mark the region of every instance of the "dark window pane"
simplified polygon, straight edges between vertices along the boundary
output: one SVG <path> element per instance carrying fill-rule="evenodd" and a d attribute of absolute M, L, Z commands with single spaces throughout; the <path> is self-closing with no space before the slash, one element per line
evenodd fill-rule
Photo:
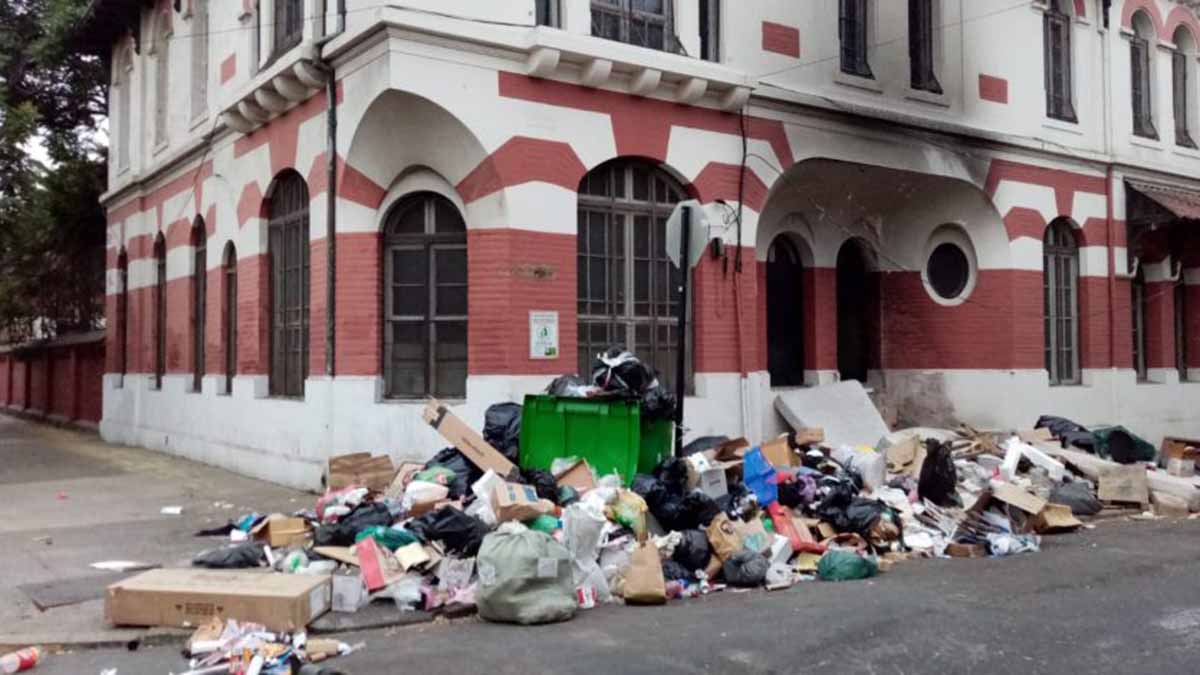
<path fill-rule="evenodd" d="M 439 248 L 434 249 L 436 279 L 438 284 L 451 283 L 460 283 L 465 284 L 467 280 L 467 252 L 465 248 Z"/>
<path fill-rule="evenodd" d="M 948 243 L 944 243 L 935 248 L 928 261 L 927 268 L 927 276 L 931 285 L 939 297 L 949 300 L 958 298 L 966 288 L 969 280 L 969 263 L 965 254 L 958 246 Z"/>
<path fill-rule="evenodd" d="M 455 233 L 465 233 L 466 229 L 465 223 L 458 209 L 450 202 L 444 198 L 435 198 L 435 206 L 436 232 L 448 234 Z"/>
<path fill-rule="evenodd" d="M 467 288 L 464 284 L 460 286 L 437 286 L 437 316 L 466 316 L 468 307 Z"/>
<path fill-rule="evenodd" d="M 389 218 L 389 226 L 388 230 L 390 234 L 410 234 L 419 235 L 425 233 L 425 210 L 423 201 L 416 200 L 399 207 Z"/>

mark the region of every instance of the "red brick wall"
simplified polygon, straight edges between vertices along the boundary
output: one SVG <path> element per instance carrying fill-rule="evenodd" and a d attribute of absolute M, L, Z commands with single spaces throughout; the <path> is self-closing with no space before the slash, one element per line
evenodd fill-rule
<path fill-rule="evenodd" d="M 327 287 L 327 238 L 310 243 L 310 275 L 309 300 L 310 304 L 309 325 L 309 376 L 313 377 L 325 375 Z M 355 274 L 354 270 L 348 270 L 349 274 Z"/>
<path fill-rule="evenodd" d="M 804 269 L 803 276 L 803 301 L 805 309 L 804 363 L 807 370 L 837 370 L 837 321 L 834 313 L 836 306 L 836 270 L 831 268 Z"/>
<path fill-rule="evenodd" d="M 10 405 L 21 408 L 27 407 L 27 401 L 26 392 L 28 368 L 27 362 L 21 359 L 15 359 L 12 368 L 12 400 Z"/>
<path fill-rule="evenodd" d="M 1111 368 L 1110 349 L 1110 334 L 1111 328 L 1109 311 L 1109 279 L 1105 277 L 1081 277 L 1079 281 L 1080 351 L 1080 364 L 1082 368 Z"/>
<path fill-rule="evenodd" d="M 1131 281 L 1118 278 L 1115 283 L 1115 300 L 1111 322 L 1113 334 L 1114 354 L 1114 367 L 1122 369 L 1130 369 L 1134 366 L 1132 352 L 1133 348 L 1131 319 Z"/>
<path fill-rule="evenodd" d="M 758 325 L 765 322 L 765 312 L 759 306 L 765 306 L 765 269 L 759 273 L 752 248 L 742 248 L 743 274 L 734 274 L 735 249 L 726 249 L 728 261 L 714 260 L 706 254 L 693 271 L 694 368 L 698 372 L 739 372 L 743 366 L 748 371 L 761 370 L 766 368 L 765 341 L 765 329 Z M 739 345 L 743 349 L 744 364 L 739 363 Z M 738 328 L 740 318 L 740 335 Z"/>
<path fill-rule="evenodd" d="M 514 229 L 487 229 L 468 231 L 468 311 L 469 371 L 472 375 L 495 374 L 559 374 L 577 370 L 576 255 L 576 238 L 572 235 L 543 233 Z M 529 358 L 529 337 L 528 314 L 530 310 L 557 311 L 559 315 L 559 336 L 560 358 L 552 360 L 533 360 Z"/>
<path fill-rule="evenodd" d="M 75 383 L 75 389 L 78 393 L 77 413 L 78 419 L 97 424 L 101 421 L 103 404 L 103 383 L 105 346 L 101 343 L 77 346 L 78 372 L 80 377 Z"/>
<path fill-rule="evenodd" d="M 11 375 L 12 365 L 10 356 L 4 355 L 0 355 L 0 405 L 9 405 L 11 398 L 10 385 L 12 380 Z"/>
<path fill-rule="evenodd" d="M 382 360 L 380 315 L 382 302 L 380 238 L 377 233 L 338 234 L 338 268 L 336 332 L 337 374 L 365 376 L 380 374 Z"/>
<path fill-rule="evenodd" d="M 240 259 L 238 263 L 238 374 L 265 375 L 269 373 L 270 352 L 269 331 L 270 327 L 269 304 L 269 266 L 267 256 L 263 254 Z"/>
<path fill-rule="evenodd" d="M 1173 368 L 1175 364 L 1174 290 L 1174 282 L 1151 282 L 1146 284 L 1145 292 L 1146 302 L 1145 328 L 1146 340 L 1146 363 L 1148 368 Z"/>
<path fill-rule="evenodd" d="M 223 264 L 207 272 L 207 293 L 205 313 L 205 372 L 209 374 L 225 374 L 224 329 L 226 290 L 226 283 Z"/>
<path fill-rule="evenodd" d="M 179 374 L 191 374 L 193 366 L 193 279 L 189 276 L 168 281 L 167 290 L 166 325 L 167 329 L 166 350 L 166 369 L 168 373 Z M 153 361 L 151 361 L 151 371 L 153 368 Z"/>
<path fill-rule="evenodd" d="M 1200 368 L 1200 285 L 1188 285 L 1186 289 L 1185 305 L 1186 309 L 1186 320 L 1187 364 L 1189 368 Z"/>

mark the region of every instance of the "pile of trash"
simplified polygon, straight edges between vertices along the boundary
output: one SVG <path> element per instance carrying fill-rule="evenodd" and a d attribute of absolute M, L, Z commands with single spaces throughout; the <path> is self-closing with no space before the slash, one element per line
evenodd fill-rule
<path fill-rule="evenodd" d="M 290 634 L 271 632 L 263 625 L 240 622 L 233 619 L 223 620 L 215 617 L 196 630 L 187 643 L 185 652 L 189 658 L 188 670 L 179 675 L 209 675 L 239 673 L 250 675 L 285 673 L 304 675 L 336 672 L 320 665 L 328 659 L 347 655 L 363 647 L 362 643 L 351 645 L 336 640 L 311 638 L 303 631 Z"/>
<path fill-rule="evenodd" d="M 1149 466 L 1144 444 L 1124 429 L 1096 433 L 1057 417 L 1039 420 L 1038 429 L 1014 433 L 913 429 L 886 433 L 873 445 L 828 443 L 823 427 L 800 427 L 761 444 L 721 437 L 697 438 L 677 457 L 668 449 L 648 473 L 598 475 L 585 456 L 559 457 L 549 471 L 522 466 L 521 405 L 503 402 L 488 409 L 481 435 L 435 400 L 424 411 L 424 419 L 451 444 L 427 462 L 393 466 L 389 457 L 359 453 L 329 459 L 325 492 L 310 509 L 291 514 L 250 514 L 198 535 L 228 537 L 229 543 L 198 553 L 193 562 L 223 606 L 244 608 L 203 626 L 191 642 L 193 672 L 247 658 L 262 660 L 258 672 L 297 672 L 292 666 L 353 651 L 352 645 L 305 639 L 305 625 L 325 612 L 357 613 L 372 603 L 387 603 L 400 612 L 476 612 L 484 620 L 528 624 L 562 621 L 601 603 L 660 604 L 734 588 L 784 589 L 805 582 L 867 579 L 911 558 L 1003 556 L 1040 551 L 1042 537 L 1083 527 L 1081 519 L 1121 505 L 1200 511 L 1200 493 L 1190 481 Z M 649 416 L 673 415 L 676 401 L 662 390 L 653 371 L 620 351 L 603 355 L 590 383 L 572 375 L 554 380 L 548 393 L 581 398 L 615 394 L 639 401 Z M 237 592 L 236 583 L 222 584 L 220 571 L 266 567 L 276 574 L 256 573 L 255 589 L 272 576 L 294 580 L 280 593 L 293 600 L 268 610 L 221 596 Z M 154 602 L 133 578 L 109 588 L 109 618 L 115 623 L 138 623 L 138 614 L 124 605 Z M 1082 449 L 1105 448 L 1115 462 Z M 1172 454 L 1195 459 L 1193 446 Z M 168 621 L 187 621 L 167 611 Z"/>

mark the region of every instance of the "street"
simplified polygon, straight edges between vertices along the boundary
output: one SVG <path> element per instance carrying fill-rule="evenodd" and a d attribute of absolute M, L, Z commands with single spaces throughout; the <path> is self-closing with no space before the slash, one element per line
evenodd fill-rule
<path fill-rule="evenodd" d="M 781 592 L 727 592 L 656 608 L 608 606 L 581 613 L 571 622 L 539 628 L 486 624 L 474 618 L 343 635 L 339 639 L 367 644 L 362 651 L 335 664 L 353 675 L 419 670 L 424 673 L 531 673 L 790 672 L 812 670 L 873 673 L 956 672 L 1018 673 L 1085 672 L 1193 672 L 1200 625 L 1200 586 L 1194 582 L 1198 521 L 1134 521 L 1122 519 L 1097 523 L 1096 529 L 1044 539 L 1043 552 L 1001 559 L 912 561 L 869 581 L 840 583 L 810 582 Z M 193 527 L 229 515 L 217 502 L 236 501 L 238 508 L 283 508 L 311 497 L 148 451 L 106 446 L 90 436 L 42 428 L 0 416 L 0 481 L 5 490 L 0 567 L 6 577 L 3 643 L 12 645 L 22 633 L 68 644 L 93 633 L 97 642 L 117 645 L 130 631 L 104 631 L 98 599 L 41 613 L 14 587 L 34 581 L 95 575 L 86 563 L 105 558 L 138 558 L 180 566 L 208 541 L 191 538 Z M 136 650 L 74 646 L 46 656 L 36 673 L 82 675 L 116 667 L 118 675 L 178 672 L 187 669 L 172 638 L 157 638 Z M 156 511 L 171 496 L 184 507 L 184 517 L 162 516 Z M 51 545 L 33 539 L 52 536 Z"/>

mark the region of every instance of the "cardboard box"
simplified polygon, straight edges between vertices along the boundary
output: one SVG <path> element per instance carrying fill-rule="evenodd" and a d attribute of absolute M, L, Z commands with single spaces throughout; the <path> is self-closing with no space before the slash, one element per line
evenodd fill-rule
<path fill-rule="evenodd" d="M 1196 472 L 1196 462 L 1194 457 L 1172 457 L 1167 459 L 1167 471 L 1169 475 L 1185 478 L 1189 478 L 1194 476 Z"/>
<path fill-rule="evenodd" d="M 404 495 L 405 489 L 413 476 L 424 468 L 423 463 L 413 462 L 402 462 L 397 469 L 395 477 L 390 485 L 384 492 L 385 496 L 398 501 L 403 499 Z"/>
<path fill-rule="evenodd" d="M 585 459 L 581 459 L 566 470 L 559 472 L 555 477 L 557 485 L 561 487 L 566 486 L 572 487 L 581 495 L 595 487 L 595 478 L 592 469 Z"/>
<path fill-rule="evenodd" d="M 761 445 L 760 449 L 764 457 L 772 466 L 779 467 L 789 467 L 794 466 L 798 463 L 798 459 L 795 453 L 792 449 L 788 438 L 786 435 L 769 442 Z"/>
<path fill-rule="evenodd" d="M 1008 483 L 993 483 L 991 491 L 992 498 L 1017 508 L 1030 515 L 1035 516 L 1043 511 L 1047 505 L 1046 501 L 1019 487 Z"/>
<path fill-rule="evenodd" d="M 1149 503 L 1149 485 L 1146 470 L 1143 464 L 1132 464 L 1134 465 L 1112 467 L 1100 475 L 1097 495 L 1099 500 L 1103 502 L 1126 503 L 1145 505 Z"/>
<path fill-rule="evenodd" d="M 329 576 L 289 575 L 254 571 L 191 569 L 159 569 L 146 572 L 111 585 L 106 589 L 105 616 L 110 625 L 193 627 L 204 623 L 213 617 L 229 618 L 262 624 L 270 630 L 292 632 L 303 628 L 331 608 L 331 580 Z"/>
<path fill-rule="evenodd" d="M 689 490 L 699 490 L 714 499 L 720 498 L 728 493 L 726 470 L 725 464 L 712 461 L 700 454 L 686 458 L 686 463 L 688 472 L 687 483 Z"/>
<path fill-rule="evenodd" d="M 307 539 L 310 529 L 307 521 L 302 518 L 287 517 L 281 514 L 273 514 L 265 519 L 252 529 L 251 533 L 257 538 L 263 540 L 272 548 L 287 547 L 298 543 L 302 543 Z"/>
<path fill-rule="evenodd" d="M 819 427 L 805 428 L 797 429 L 791 436 L 793 442 L 796 447 L 801 447 L 820 444 L 824 442 L 825 438 L 824 429 Z"/>
<path fill-rule="evenodd" d="M 555 511 L 554 504 L 546 500 L 539 499 L 535 489 L 531 486 L 520 484 L 506 483 L 496 487 L 493 501 L 498 522 L 515 521 L 524 522 Z"/>
<path fill-rule="evenodd" d="M 502 454 L 485 441 L 482 436 L 449 411 L 447 407 L 434 399 L 429 402 L 423 413 L 423 419 L 464 455 L 470 461 L 484 471 L 491 469 L 502 477 L 510 477 L 518 469 Z"/>
<path fill-rule="evenodd" d="M 750 450 L 750 443 L 744 438 L 737 438 L 723 443 L 705 454 L 711 453 L 710 458 L 722 462 L 741 461 L 746 453 Z"/>
<path fill-rule="evenodd" d="M 374 491 L 385 492 L 395 479 L 396 471 L 389 456 L 385 455 L 373 457 L 368 453 L 353 453 L 328 458 L 325 475 L 326 486 L 331 490 L 337 490 L 352 486 L 364 486 Z"/>

